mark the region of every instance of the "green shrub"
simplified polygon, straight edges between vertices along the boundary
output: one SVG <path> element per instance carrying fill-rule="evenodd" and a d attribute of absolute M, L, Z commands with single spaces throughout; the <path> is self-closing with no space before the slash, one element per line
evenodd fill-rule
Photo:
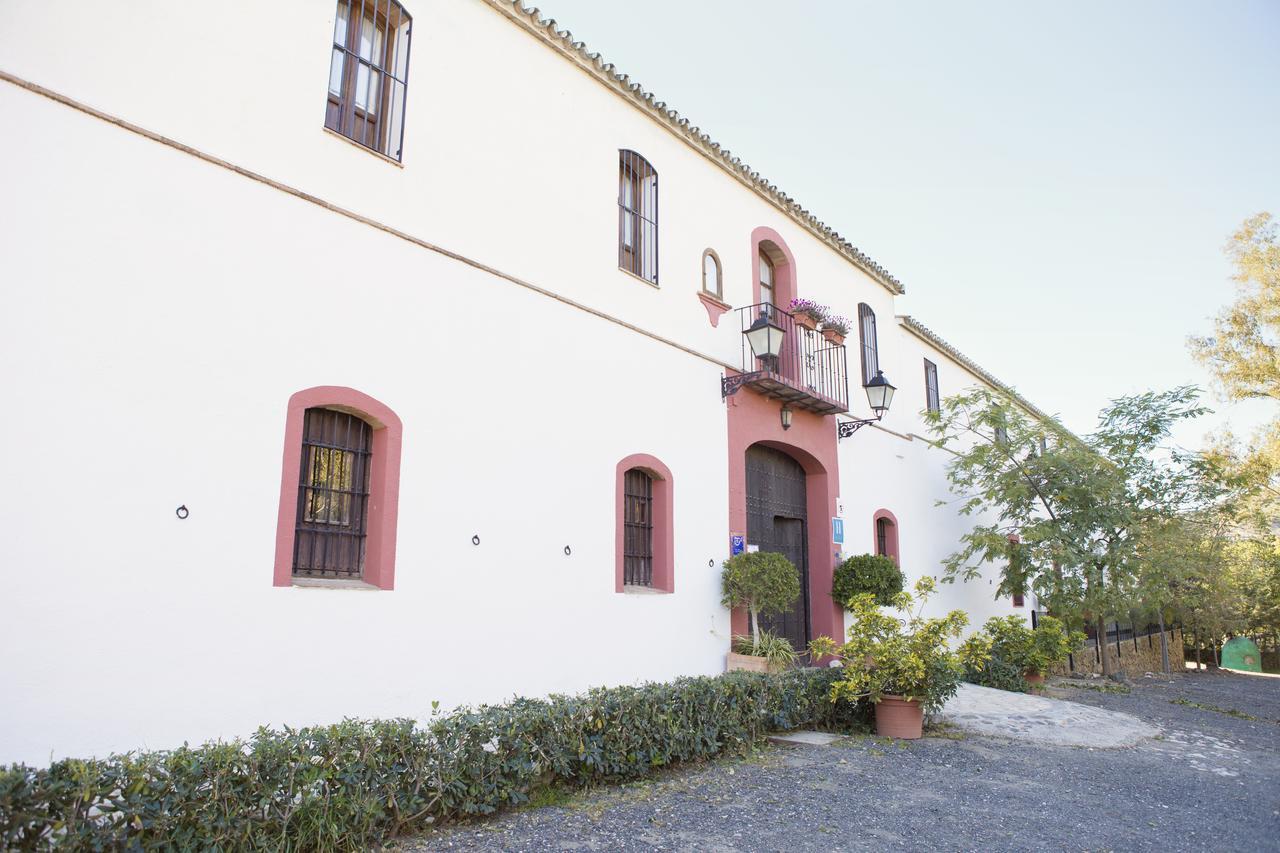
<path fill-rule="evenodd" d="M 836 567 L 833 578 L 832 596 L 843 608 L 848 609 L 849 602 L 858 595 L 869 594 L 874 596 L 875 603 L 881 606 L 892 606 L 895 598 L 904 588 L 904 576 L 894 561 L 886 556 L 866 554 L 848 557 Z"/>
<path fill-rule="evenodd" d="M 966 680 L 980 685 L 1026 693 L 1030 686 L 1023 675 L 1028 672 L 1047 673 L 1054 665 L 1066 660 L 1069 653 L 1083 642 L 1084 636 L 1078 632 L 1070 632 L 1060 620 L 1047 615 L 1040 618 L 1034 630 L 1019 616 L 1014 615 L 1005 617 L 993 617 L 985 623 L 981 632 L 976 633 L 965 641 L 964 648 L 987 650 L 990 659 L 984 666 L 967 666 Z"/>
<path fill-rule="evenodd" d="M 845 643 L 837 644 L 831 637 L 819 637 L 811 642 L 810 651 L 815 660 L 830 655 L 842 661 L 842 676 L 832 686 L 831 696 L 849 701 L 867 700 L 878 703 L 886 694 L 920 702 L 926 714 L 935 714 L 955 694 L 967 665 L 983 656 L 981 650 L 967 644 L 957 652 L 950 650 L 949 642 L 960 637 L 967 622 L 967 614 L 955 609 L 940 618 L 923 618 L 925 603 L 935 590 L 934 580 L 926 576 L 916 581 L 914 594 L 900 591 L 893 604 L 907 618 L 898 618 L 884 612 L 869 592 L 855 596 L 848 602 L 852 618 Z M 916 601 L 920 605 L 914 614 L 909 610 Z"/>
<path fill-rule="evenodd" d="M 966 665 L 964 680 L 974 684 L 1012 692 L 1029 692 L 1030 685 L 1023 675 L 1024 669 L 993 656 L 977 666 L 970 664 Z"/>
<path fill-rule="evenodd" d="M 867 708 L 828 700 L 838 669 L 802 669 L 774 675 L 741 672 L 634 687 L 599 689 L 577 696 L 527 700 L 458 711 L 420 726 L 409 720 L 359 721 L 280 731 L 261 729 L 247 741 L 215 742 L 200 747 L 60 761 L 43 770 L 17 764 L 0 770 L 0 849 L 224 849 L 356 850 L 370 848 L 406 831 L 526 802 L 530 794 L 551 785 L 573 786 L 638 777 L 666 764 L 704 759 L 749 747 L 769 731 L 803 726 L 843 731 L 866 725 Z"/>
<path fill-rule="evenodd" d="M 732 557 L 723 564 L 722 585 L 722 603 L 728 607 L 745 607 L 749 610 L 753 642 L 758 647 L 760 642 L 759 615 L 785 612 L 798 599 L 801 593 L 798 571 L 794 565 L 781 554 L 769 552 L 743 552 Z"/>

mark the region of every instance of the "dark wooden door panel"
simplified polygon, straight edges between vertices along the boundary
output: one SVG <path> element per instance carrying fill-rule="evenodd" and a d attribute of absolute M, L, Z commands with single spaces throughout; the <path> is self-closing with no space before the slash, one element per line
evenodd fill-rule
<path fill-rule="evenodd" d="M 757 445 L 749 448 L 746 455 L 747 493 L 747 537 L 750 544 L 758 546 L 761 551 L 782 554 L 796 566 L 801 588 L 801 596 L 789 611 L 760 619 L 762 628 L 787 638 L 799 653 L 807 647 L 810 637 L 809 592 L 807 558 L 807 500 L 805 474 L 799 463 L 781 451 Z"/>

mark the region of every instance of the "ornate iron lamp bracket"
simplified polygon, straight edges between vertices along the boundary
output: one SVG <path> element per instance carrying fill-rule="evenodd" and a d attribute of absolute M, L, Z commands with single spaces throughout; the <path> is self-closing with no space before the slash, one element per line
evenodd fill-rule
<path fill-rule="evenodd" d="M 870 418 L 866 419 L 837 421 L 838 439 L 843 439 L 851 436 L 862 427 L 870 424 L 878 422 L 881 418 Z"/>
<path fill-rule="evenodd" d="M 726 398 L 734 394 L 744 385 L 757 378 L 761 374 L 758 372 L 753 372 L 723 376 L 721 382 L 722 399 Z"/>

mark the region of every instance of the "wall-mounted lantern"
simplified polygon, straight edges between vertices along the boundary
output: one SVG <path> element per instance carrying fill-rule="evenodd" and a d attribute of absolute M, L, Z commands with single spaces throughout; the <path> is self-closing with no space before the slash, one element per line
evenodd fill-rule
<path fill-rule="evenodd" d="M 783 403 L 780 413 L 782 429 L 785 431 L 790 429 L 792 422 L 793 410 L 787 405 Z"/>
<path fill-rule="evenodd" d="M 785 332 L 783 328 L 765 311 L 761 311 L 759 316 L 748 329 L 743 332 L 756 358 L 766 362 L 766 364 L 776 364 L 782 348 Z"/>
<path fill-rule="evenodd" d="M 882 371 L 877 370 L 877 374 L 864 386 L 870 407 L 875 414 L 873 418 L 837 422 L 838 438 L 842 439 L 852 435 L 863 426 L 879 421 L 889 409 L 896 388 L 884 377 Z"/>

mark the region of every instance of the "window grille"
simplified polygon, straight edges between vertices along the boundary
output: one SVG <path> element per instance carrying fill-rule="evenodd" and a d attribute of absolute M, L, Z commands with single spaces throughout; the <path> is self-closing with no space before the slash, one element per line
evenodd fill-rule
<path fill-rule="evenodd" d="M 658 284 L 658 175 L 645 159 L 633 151 L 624 150 L 620 152 L 619 171 L 619 267 L 654 284 Z"/>
<path fill-rule="evenodd" d="M 355 415 L 329 409 L 313 408 L 306 411 L 303 431 L 298 504 L 292 574 L 305 577 L 360 578 L 364 562 L 372 433 L 372 426 Z"/>
<path fill-rule="evenodd" d="M 375 151 L 398 160 L 402 158 L 403 131 L 412 19 L 395 0 L 337 0 L 325 126 Z"/>
<path fill-rule="evenodd" d="M 926 389 L 926 402 L 928 411 L 933 412 L 940 412 L 940 399 L 936 364 L 925 358 L 924 366 Z"/>
<path fill-rule="evenodd" d="M 880 518 L 876 520 L 876 554 L 882 556 L 889 556 L 888 541 L 889 526 L 893 523 L 885 518 Z"/>
<path fill-rule="evenodd" d="M 1007 428 L 1000 425 L 994 426 L 994 436 L 996 444 L 1007 445 L 1009 440 L 1008 435 Z"/>
<path fill-rule="evenodd" d="M 860 339 L 861 345 L 863 385 L 867 385 L 878 373 L 878 349 L 875 314 L 866 303 L 860 303 L 858 307 Z"/>
<path fill-rule="evenodd" d="M 631 585 L 651 586 L 653 565 L 653 492 L 652 477 L 641 469 L 629 469 L 624 476 L 624 584 Z"/>

